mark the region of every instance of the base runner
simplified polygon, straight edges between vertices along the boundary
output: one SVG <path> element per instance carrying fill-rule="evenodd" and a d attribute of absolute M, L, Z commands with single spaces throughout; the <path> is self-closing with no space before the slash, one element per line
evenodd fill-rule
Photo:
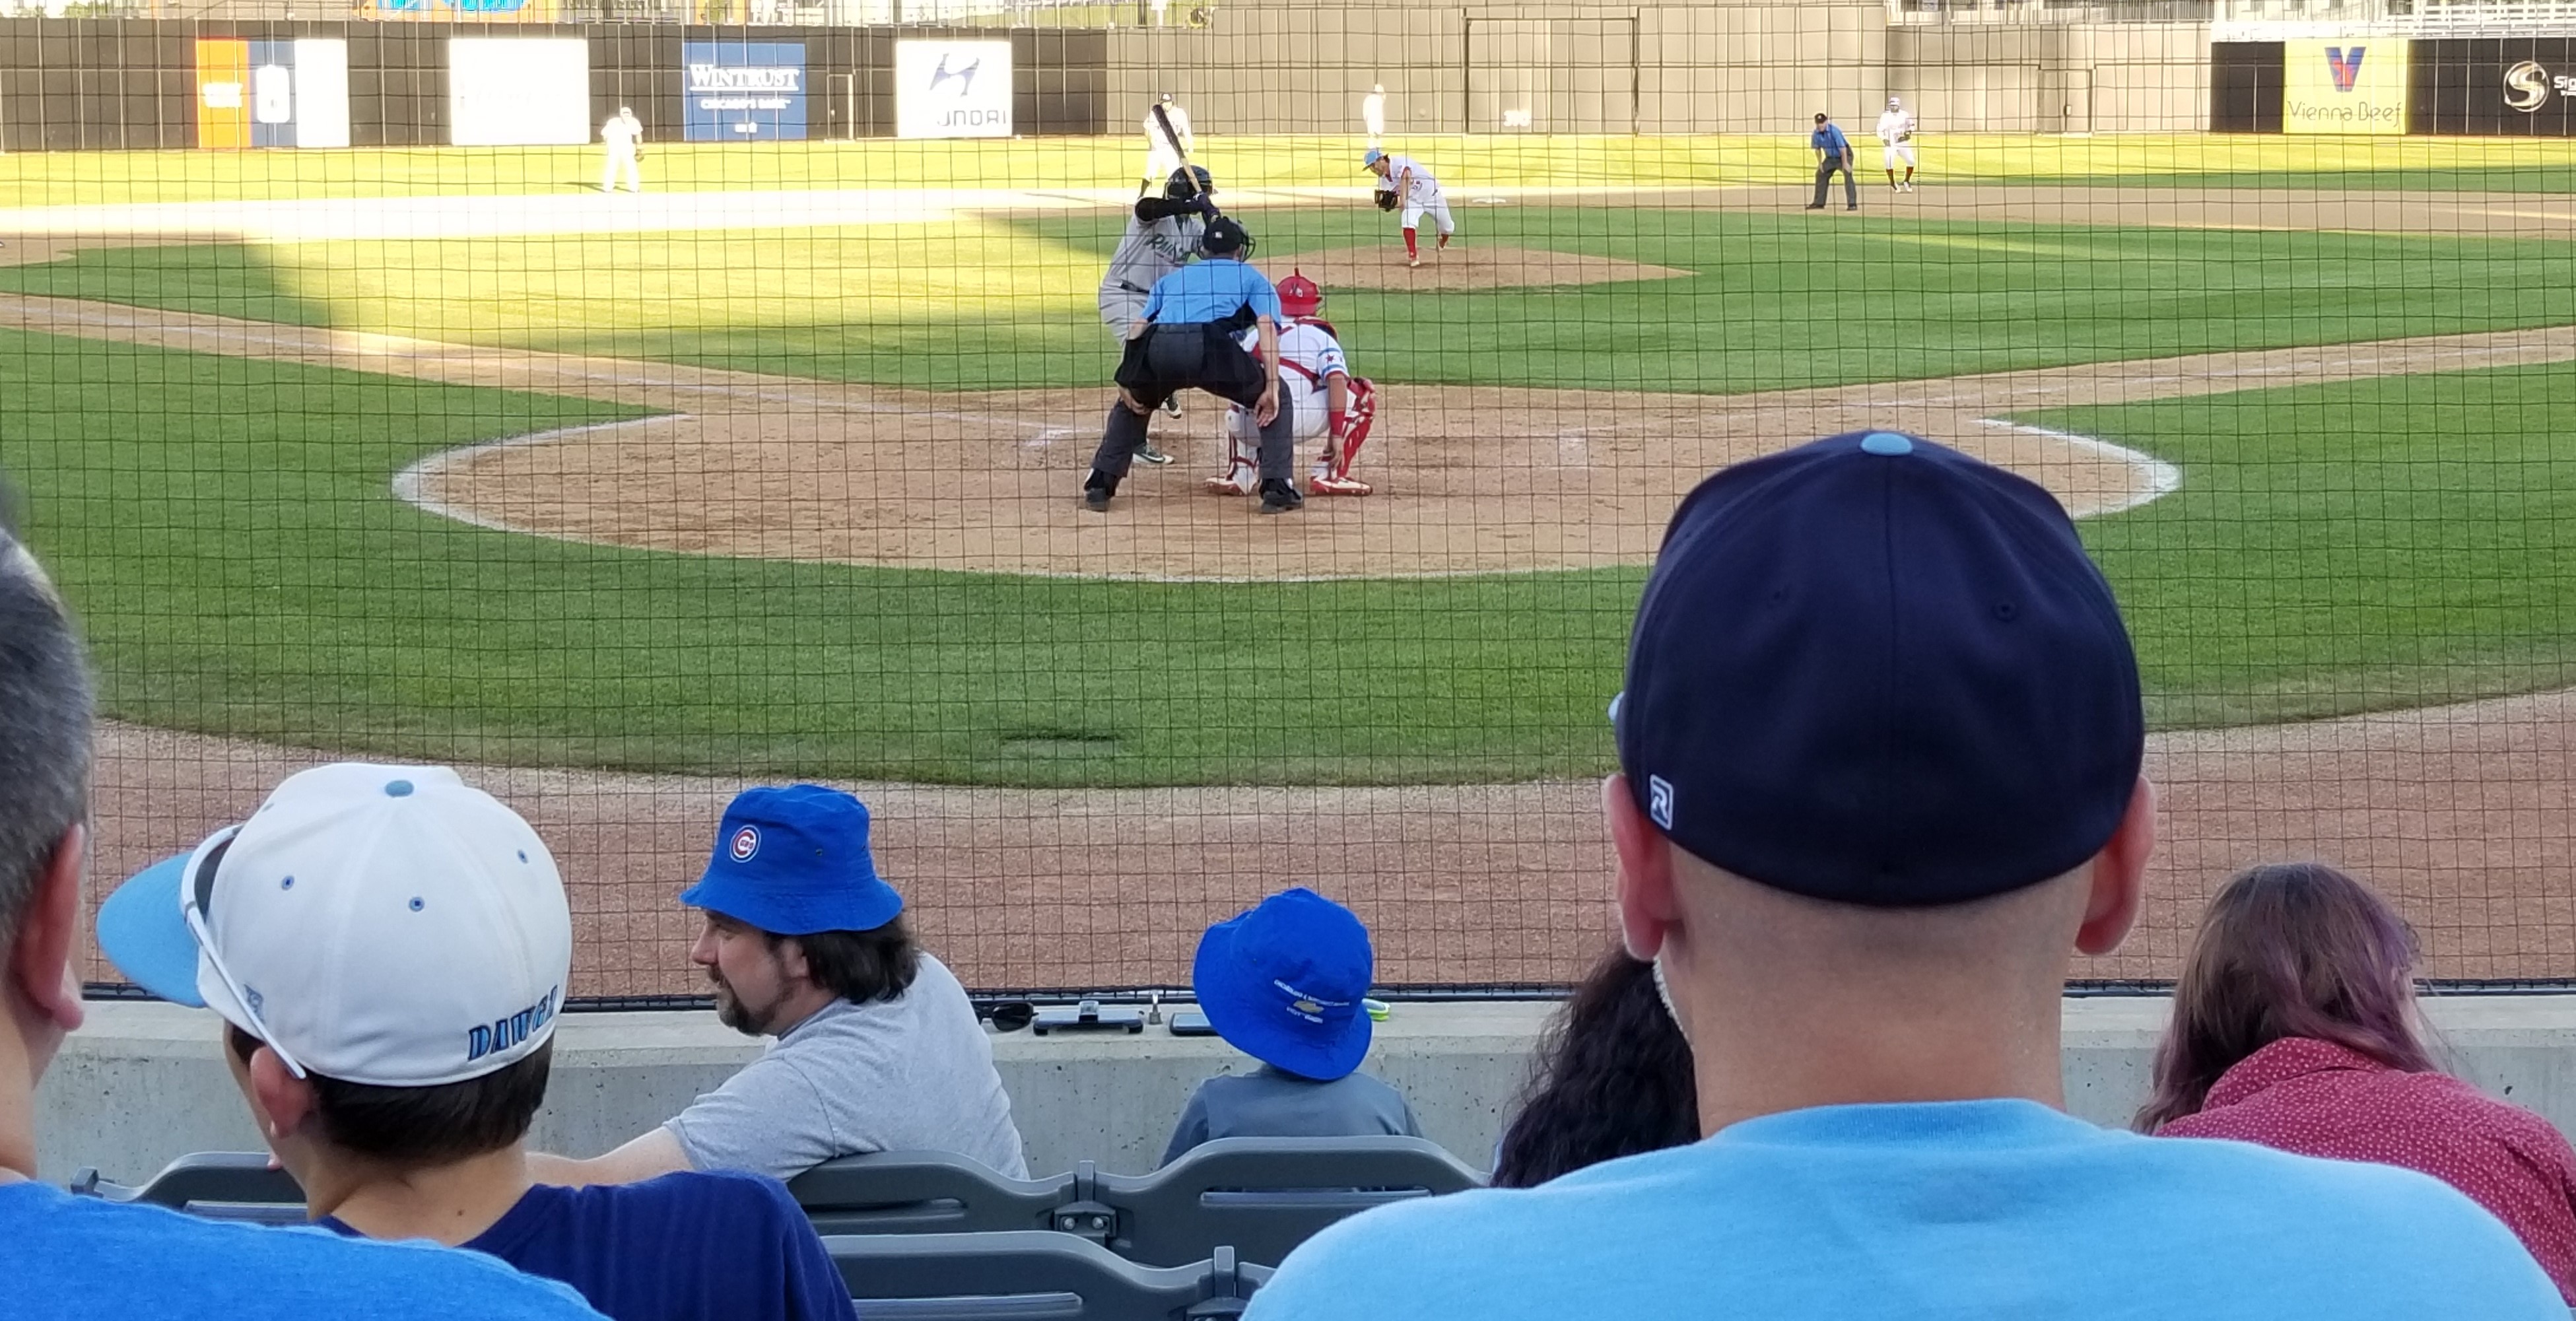
<path fill-rule="evenodd" d="M 1312 495 L 1366 496 L 1373 487 L 1350 476 L 1355 456 L 1368 437 L 1376 412 L 1376 389 L 1372 381 L 1351 375 L 1334 327 L 1320 318 L 1323 291 L 1299 271 L 1277 284 L 1283 319 L 1277 342 L 1280 388 L 1294 420 L 1294 440 L 1301 443 L 1321 438 L 1325 444 L 1307 486 Z M 1223 495 L 1251 495 L 1258 489 L 1260 432 L 1246 409 L 1238 405 L 1229 408 L 1222 431 L 1228 472 L 1207 480 L 1208 488 Z"/>

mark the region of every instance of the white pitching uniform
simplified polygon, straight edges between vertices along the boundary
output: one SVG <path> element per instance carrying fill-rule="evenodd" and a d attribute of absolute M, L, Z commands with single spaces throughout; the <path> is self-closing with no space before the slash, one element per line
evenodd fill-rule
<path fill-rule="evenodd" d="M 1883 169 L 1894 171 L 1900 159 L 1910 169 L 1917 165 L 1917 154 L 1911 140 L 1916 130 L 1916 122 L 1913 115 L 1891 99 L 1890 105 L 1878 119 L 1875 132 L 1883 145 Z"/>
<path fill-rule="evenodd" d="M 1439 234 L 1452 234 L 1456 228 L 1442 188 L 1435 176 L 1418 162 L 1407 156 L 1390 154 L 1386 159 L 1389 169 L 1385 179 L 1401 193 L 1401 223 L 1403 228 L 1416 229 L 1425 213 L 1432 216 Z"/>
<path fill-rule="evenodd" d="M 615 183 L 622 173 L 631 191 L 641 192 L 639 145 L 643 130 L 641 123 L 630 111 L 622 110 L 603 123 L 599 134 L 605 149 L 601 187 L 602 194 L 613 191 Z"/>
<path fill-rule="evenodd" d="M 1142 121 L 1143 130 L 1148 143 L 1148 155 L 1143 177 L 1148 187 L 1157 187 L 1184 164 L 1181 152 L 1195 152 L 1194 136 L 1187 113 L 1178 103 L 1160 104 L 1171 124 L 1172 136 L 1178 139 L 1178 151 L 1165 135 L 1150 107 Z"/>
<path fill-rule="evenodd" d="M 1290 319 L 1278 334 L 1279 384 L 1283 405 L 1293 408 L 1295 442 L 1320 441 L 1329 434 L 1328 381 L 1334 375 L 1344 376 L 1348 393 L 1345 439 L 1340 462 L 1329 469 L 1318 466 L 1317 481 L 1347 479 L 1349 464 L 1374 417 L 1374 384 L 1350 374 L 1345 353 L 1329 326 L 1320 321 Z M 1223 428 L 1229 473 L 1209 483 L 1215 489 L 1246 495 L 1258 488 L 1258 430 L 1248 410 L 1230 405 Z M 1256 332 L 1247 331 L 1240 338 L 1249 352 L 1257 345 Z M 1367 486 L 1349 482 L 1355 489 L 1339 493 L 1366 494 Z"/>

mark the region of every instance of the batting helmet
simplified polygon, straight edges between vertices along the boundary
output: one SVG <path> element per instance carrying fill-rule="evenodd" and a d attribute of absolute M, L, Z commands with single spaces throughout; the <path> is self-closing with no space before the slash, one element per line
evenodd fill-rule
<path fill-rule="evenodd" d="M 1213 192 L 1212 174 L 1203 166 L 1189 165 L 1174 170 L 1167 180 L 1166 195 L 1171 200 L 1187 200 L 1196 196 Z"/>
<path fill-rule="evenodd" d="M 1256 241 L 1239 222 L 1229 217 L 1221 216 L 1207 223 L 1201 239 L 1201 248 L 1206 255 L 1248 260 L 1254 250 Z"/>
<path fill-rule="evenodd" d="M 1276 288 L 1283 311 L 1287 316 L 1301 318 L 1315 316 L 1320 310 L 1325 296 L 1317 284 L 1303 276 L 1301 271 L 1292 270 L 1292 275 L 1279 282 Z"/>

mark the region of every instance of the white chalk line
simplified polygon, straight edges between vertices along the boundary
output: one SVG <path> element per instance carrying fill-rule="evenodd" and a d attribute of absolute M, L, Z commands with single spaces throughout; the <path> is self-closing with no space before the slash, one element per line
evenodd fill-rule
<path fill-rule="evenodd" d="M 2128 497 L 2106 503 L 2090 504 L 2072 513 L 2076 519 L 2106 516 L 2139 508 L 2177 490 L 2184 480 L 2180 467 L 2137 450 L 2095 438 L 2049 428 L 2002 419 L 1979 419 L 1977 425 L 2043 437 L 2062 443 L 2081 452 L 2097 454 L 2128 466 L 2132 471 L 2145 473 L 2145 490 L 2134 489 Z"/>

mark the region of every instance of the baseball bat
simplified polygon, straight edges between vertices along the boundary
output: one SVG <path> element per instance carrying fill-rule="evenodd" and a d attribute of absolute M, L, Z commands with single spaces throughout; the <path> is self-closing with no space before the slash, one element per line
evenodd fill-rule
<path fill-rule="evenodd" d="M 1165 105 L 1158 102 L 1151 107 L 1150 114 L 1185 169 L 1190 165 L 1189 151 L 1182 145 L 1169 119 Z M 1216 214 L 1223 215 L 1222 208 L 1216 208 Z"/>

